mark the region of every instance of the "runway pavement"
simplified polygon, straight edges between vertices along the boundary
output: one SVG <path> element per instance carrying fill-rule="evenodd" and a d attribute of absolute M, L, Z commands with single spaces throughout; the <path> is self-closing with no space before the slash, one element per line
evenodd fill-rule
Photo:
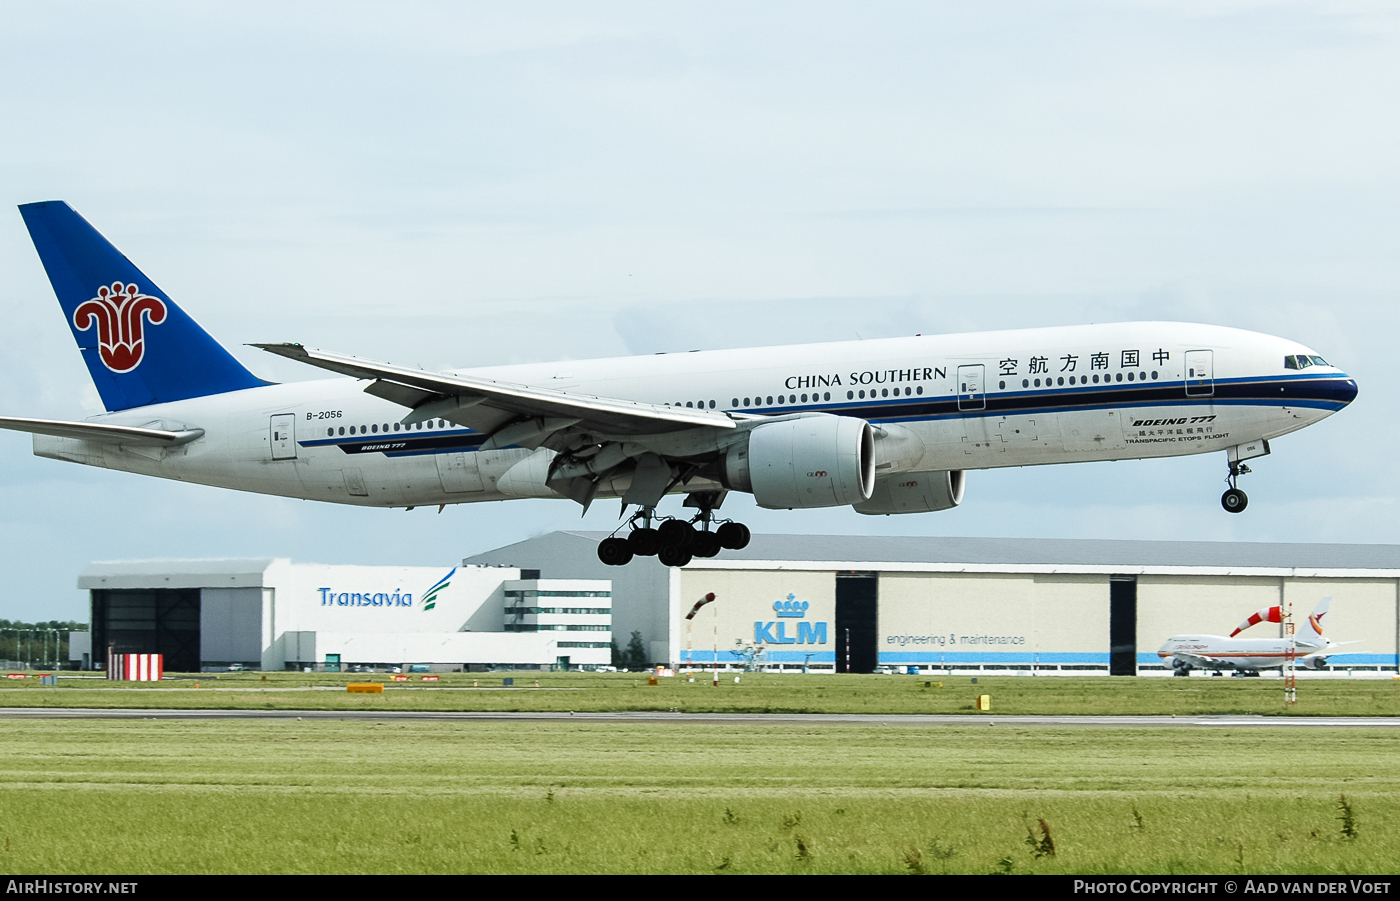
<path fill-rule="evenodd" d="M 226 720 L 239 719 L 376 721 L 409 720 L 459 722 L 543 722 L 580 721 L 646 724 L 670 723 L 775 725 L 780 724 L 810 725 L 917 726 L 1085 727 L 1138 728 L 1195 727 L 1301 728 L 1400 727 L 1400 717 L 1159 716 L 1064 716 L 783 714 L 651 712 L 620 712 L 612 713 L 300 710 L 75 708 L 0 708 L 0 719 Z"/>

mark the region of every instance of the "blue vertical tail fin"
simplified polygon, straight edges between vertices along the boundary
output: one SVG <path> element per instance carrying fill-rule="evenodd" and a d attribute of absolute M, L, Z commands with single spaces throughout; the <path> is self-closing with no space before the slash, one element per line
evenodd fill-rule
<path fill-rule="evenodd" d="M 112 411 L 227 392 L 267 384 L 250 373 L 104 237 L 63 201 L 23 204 L 19 209 L 106 409 Z"/>

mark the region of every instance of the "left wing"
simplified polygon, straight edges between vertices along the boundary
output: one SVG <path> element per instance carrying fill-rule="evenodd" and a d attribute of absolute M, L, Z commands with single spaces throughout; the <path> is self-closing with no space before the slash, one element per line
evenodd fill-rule
<path fill-rule="evenodd" d="M 731 430 L 745 416 L 580 394 L 477 377 L 421 370 L 306 348 L 298 344 L 254 344 L 262 350 L 332 371 L 362 379 L 375 379 L 366 392 L 413 409 L 405 423 L 441 417 L 490 434 L 509 422 L 530 419 L 543 420 L 540 427 L 547 428 L 552 420 L 561 422 L 551 432 L 575 426 L 617 437 L 676 431 L 699 426 Z"/>
<path fill-rule="evenodd" d="M 1185 661 L 1192 666 L 1204 669 L 1210 669 L 1234 666 L 1229 662 L 1224 662 L 1208 657 L 1180 652 L 1176 652 L 1174 656 Z"/>
<path fill-rule="evenodd" d="M 603 478 L 645 469 L 648 477 L 635 479 L 622 500 L 649 508 L 678 484 L 688 482 L 698 469 L 697 461 L 711 458 L 736 437 L 741 424 L 767 421 L 767 417 L 646 403 L 569 392 L 472 376 L 421 370 L 306 348 L 298 344 L 255 344 L 265 351 L 356 378 L 373 380 L 364 391 L 411 409 L 401 421 L 406 425 L 439 417 L 488 435 L 481 450 L 515 445 L 533 450 L 544 446 L 559 453 L 551 462 L 548 483 L 559 492 L 587 508 Z"/>

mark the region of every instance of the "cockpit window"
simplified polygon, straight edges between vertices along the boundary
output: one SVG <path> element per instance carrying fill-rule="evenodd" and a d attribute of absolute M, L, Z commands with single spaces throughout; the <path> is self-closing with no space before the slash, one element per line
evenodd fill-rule
<path fill-rule="evenodd" d="M 1285 369 L 1301 370 L 1313 366 L 1331 366 L 1325 359 L 1316 355 L 1300 355 L 1289 355 L 1284 358 L 1284 365 Z"/>

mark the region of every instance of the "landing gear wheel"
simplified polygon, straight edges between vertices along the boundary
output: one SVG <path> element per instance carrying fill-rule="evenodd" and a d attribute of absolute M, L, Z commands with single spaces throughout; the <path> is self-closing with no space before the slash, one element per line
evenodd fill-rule
<path fill-rule="evenodd" d="M 715 533 L 703 531 L 696 531 L 695 539 L 689 550 L 694 556 L 708 558 L 716 556 L 723 547 L 722 543 Z"/>
<path fill-rule="evenodd" d="M 633 554 L 626 539 L 613 536 L 600 541 L 597 552 L 600 561 L 607 565 L 614 566 L 623 566 L 632 560 Z"/>
<path fill-rule="evenodd" d="M 663 522 L 657 530 L 663 548 L 670 547 L 677 549 L 684 549 L 690 547 L 697 533 L 688 522 L 673 519 Z"/>
<path fill-rule="evenodd" d="M 737 522 L 728 522 L 719 526 L 715 533 L 722 547 L 735 550 L 741 549 L 747 546 L 752 536 L 747 526 Z"/>
<path fill-rule="evenodd" d="M 1247 495 L 1242 490 L 1232 487 L 1223 493 L 1221 500 L 1222 507 L 1228 512 L 1233 513 L 1239 513 L 1244 511 L 1248 503 Z"/>
<path fill-rule="evenodd" d="M 657 554 L 659 562 L 669 567 L 681 567 L 691 562 L 692 554 L 687 550 L 664 544 Z"/>
<path fill-rule="evenodd" d="M 649 528 L 639 528 L 631 532 L 627 539 L 627 543 L 632 553 L 638 556 L 655 556 L 663 543 L 657 530 Z"/>

